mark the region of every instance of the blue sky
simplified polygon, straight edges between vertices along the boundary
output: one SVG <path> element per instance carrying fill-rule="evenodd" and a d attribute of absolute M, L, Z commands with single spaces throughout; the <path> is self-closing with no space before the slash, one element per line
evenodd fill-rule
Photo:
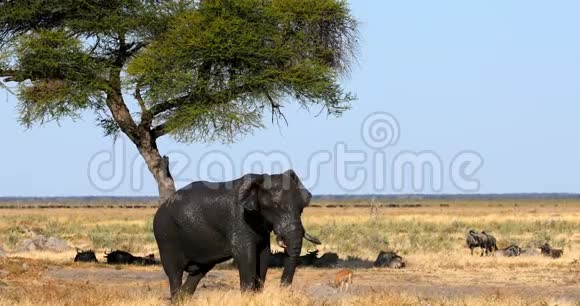
<path fill-rule="evenodd" d="M 160 142 L 161 151 L 172 154 L 179 163 L 190 161 L 177 175 L 179 187 L 192 179 L 232 179 L 245 171 L 242 166 L 252 152 L 278 152 L 289 158 L 292 167 L 303 177 L 313 165 L 312 156 L 329 156 L 331 162 L 320 166 L 308 187 L 315 193 L 435 193 L 580 192 L 580 142 L 577 137 L 580 128 L 580 21 L 577 17 L 580 6 L 578 1 L 352 1 L 353 14 L 361 21 L 361 56 L 350 77 L 343 84 L 359 96 L 351 111 L 339 119 L 316 116 L 318 109 L 309 112 L 292 105 L 285 107 L 290 126 L 272 127 L 267 116 L 268 127 L 231 145 L 211 144 L 179 144 L 168 138 Z M 66 121 L 26 130 L 17 124 L 16 99 L 1 91 L 0 108 L 0 128 L 5 134 L 0 155 L 4 164 L 0 175 L 0 196 L 133 195 L 156 195 L 156 188 L 148 172 L 142 173 L 136 151 L 123 139 L 114 144 L 94 125 L 95 117 L 89 113 L 79 122 Z M 393 160 L 406 153 L 423 154 L 438 158 L 440 183 L 415 190 L 408 183 L 401 189 L 393 185 L 395 168 Z M 377 112 L 389 113 L 397 120 L 400 133 L 397 141 L 388 147 L 377 149 L 368 146 L 361 134 L 361 126 L 368 116 Z M 469 182 L 478 182 L 477 188 L 465 189 L 453 182 L 451 166 L 466 150 L 483 159 L 478 169 L 469 173 Z M 338 160 L 336 149 L 341 146 L 367 155 L 360 164 L 339 167 L 347 169 L 345 177 L 363 176 L 360 182 L 342 183 L 337 169 Z M 199 160 L 210 163 L 226 155 L 233 169 L 222 173 L 214 166 L 198 172 Z M 99 159 L 107 152 L 115 152 L 115 167 L 105 163 L 99 173 Z M 375 177 L 378 168 L 387 174 L 383 182 Z M 375 155 L 384 157 L 382 164 L 372 160 Z M 418 177 L 431 181 L 426 171 Z"/>

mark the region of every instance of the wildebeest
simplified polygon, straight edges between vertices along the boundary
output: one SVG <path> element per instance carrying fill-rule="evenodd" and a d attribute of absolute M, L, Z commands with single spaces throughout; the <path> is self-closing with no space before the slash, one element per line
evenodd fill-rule
<path fill-rule="evenodd" d="M 77 249 L 77 253 L 74 259 L 74 262 L 93 262 L 97 263 L 98 261 L 96 257 L 95 252 L 92 250 L 81 250 Z"/>
<path fill-rule="evenodd" d="M 330 252 L 324 254 L 319 258 L 316 259 L 313 264 L 314 267 L 323 268 L 333 267 L 337 265 L 339 261 L 339 255 L 335 253 Z"/>
<path fill-rule="evenodd" d="M 540 251 L 539 251 L 535 248 L 524 248 L 526 249 L 521 249 L 520 256 L 539 256 L 541 255 Z"/>
<path fill-rule="evenodd" d="M 466 243 L 471 252 L 471 255 L 473 255 L 473 250 L 478 247 L 481 247 L 483 250 L 483 248 L 480 244 L 480 240 L 477 233 L 476 234 L 475 230 L 470 230 L 468 233 L 466 240 Z"/>
<path fill-rule="evenodd" d="M 349 285 L 352 285 L 353 271 L 349 269 L 341 269 L 335 276 L 334 283 L 334 287 L 337 288 L 342 291 L 343 289 L 348 290 Z"/>
<path fill-rule="evenodd" d="M 482 241 L 482 245 L 485 249 L 486 256 L 487 255 L 493 255 L 494 252 L 498 250 L 495 237 L 489 234 L 484 231 L 480 233 L 486 237 L 487 238 Z"/>
<path fill-rule="evenodd" d="M 271 267 L 276 268 L 280 268 L 284 267 L 284 263 L 286 255 L 284 252 L 271 252 L 269 257 L 269 261 L 268 266 Z"/>
<path fill-rule="evenodd" d="M 317 259 L 318 259 L 318 250 L 313 250 L 315 251 L 310 251 L 305 255 L 299 257 L 298 265 L 303 266 L 312 266 Z"/>
<path fill-rule="evenodd" d="M 134 255 L 134 259 L 133 264 L 140 265 L 148 266 L 153 265 L 158 265 L 159 263 L 159 261 L 155 259 L 154 254 L 150 254 L 144 257 L 135 257 Z"/>
<path fill-rule="evenodd" d="M 269 258 L 268 267 L 275 268 L 280 268 L 284 267 L 285 261 L 288 256 L 284 251 L 280 252 L 276 251 L 270 253 Z M 317 255 L 319 251 L 315 250 L 309 252 L 305 255 L 300 256 L 298 259 L 298 266 L 312 266 L 317 259 L 318 259 Z"/>
<path fill-rule="evenodd" d="M 482 249 L 481 256 L 485 255 L 492 255 L 498 249 L 495 237 L 483 231 L 480 233 L 478 233 L 474 230 L 469 230 L 466 240 L 466 244 L 471 251 L 471 255 L 473 255 L 473 250 L 478 247 Z"/>
<path fill-rule="evenodd" d="M 543 244 L 545 245 L 540 246 L 541 252 L 543 255 L 552 257 L 553 258 L 560 258 L 563 254 L 563 250 L 561 249 L 555 249 L 551 247 L 548 243 Z"/>
<path fill-rule="evenodd" d="M 108 264 L 133 264 L 134 262 L 134 256 L 128 252 L 119 250 L 113 250 L 109 253 L 105 252 L 105 258 Z"/>
<path fill-rule="evenodd" d="M 391 268 L 396 269 L 404 268 L 406 266 L 406 262 L 404 260 L 401 256 L 396 253 L 398 252 L 388 251 L 390 252 L 381 251 L 378 256 L 374 263 L 374 267 L 387 267 Z"/>
<path fill-rule="evenodd" d="M 520 248 L 516 245 L 511 245 L 503 249 L 497 251 L 494 255 L 498 256 L 513 257 L 520 256 L 522 249 Z"/>
<path fill-rule="evenodd" d="M 138 265 L 155 265 L 160 263 L 155 260 L 153 253 L 145 257 L 140 257 L 134 256 L 130 253 L 125 251 L 118 250 L 114 250 L 109 253 L 105 252 L 105 257 L 108 264 L 124 264 L 131 265 L 129 264 Z"/>

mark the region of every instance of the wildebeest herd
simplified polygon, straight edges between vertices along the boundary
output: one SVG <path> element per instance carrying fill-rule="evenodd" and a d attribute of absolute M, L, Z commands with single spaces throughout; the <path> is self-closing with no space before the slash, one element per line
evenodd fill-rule
<path fill-rule="evenodd" d="M 542 255 L 554 258 L 560 258 L 563 254 L 563 250 L 552 248 L 547 242 L 539 247 L 541 251 L 539 254 L 535 248 L 528 248 L 524 249 L 514 244 L 502 249 L 498 249 L 496 238 L 492 235 L 483 231 L 479 233 L 474 230 L 470 230 L 467 235 L 466 242 L 467 246 L 470 250 L 472 255 L 475 248 L 481 248 L 481 256 L 485 255 L 489 256 L 493 255 L 498 256 L 512 257 L 521 256 L 533 256 L 541 254 Z"/>
<path fill-rule="evenodd" d="M 354 262 L 361 259 L 350 257 L 343 261 L 342 262 L 337 254 L 332 252 L 324 253 L 322 256 L 318 257 L 319 250 L 313 250 L 315 251 L 310 251 L 305 255 L 299 257 L 298 262 L 298 266 L 321 268 L 332 268 L 344 266 L 349 266 L 349 261 Z M 385 268 L 400 269 L 406 267 L 406 261 L 395 251 L 381 251 L 374 262 L 371 265 L 378 268 Z M 288 257 L 288 255 L 284 252 L 274 252 L 270 254 L 268 267 L 273 268 L 283 268 Z"/>
<path fill-rule="evenodd" d="M 151 265 L 160 265 L 159 261 L 155 259 L 154 254 L 150 254 L 146 256 L 142 257 L 133 255 L 127 251 L 117 250 L 113 250 L 110 252 L 106 252 L 104 257 L 107 264 L 118 265 L 118 264 L 150 266 Z M 77 249 L 77 253 L 74 259 L 74 262 L 89 262 L 98 263 L 98 261 L 95 252 L 92 250 L 81 250 Z"/>
<path fill-rule="evenodd" d="M 117 250 L 113 250 L 109 252 L 105 252 L 104 258 L 106 263 L 114 265 L 122 264 L 125 265 L 138 265 L 147 266 L 160 264 L 159 260 L 156 260 L 153 253 L 143 257 L 133 255 L 127 251 Z M 334 268 L 345 264 L 341 262 L 338 254 L 331 252 L 324 253 L 322 256 L 318 257 L 319 250 L 308 251 L 307 254 L 299 257 L 298 266 L 322 268 Z M 373 264 L 374 267 L 381 268 L 386 267 L 396 269 L 404 268 L 407 262 L 395 251 L 381 251 Z M 77 249 L 77 253 L 73 262 L 99 263 L 94 250 L 83 250 Z M 273 268 L 283 268 L 288 256 L 285 252 L 280 252 L 271 252 L 269 258 L 268 267 Z"/>

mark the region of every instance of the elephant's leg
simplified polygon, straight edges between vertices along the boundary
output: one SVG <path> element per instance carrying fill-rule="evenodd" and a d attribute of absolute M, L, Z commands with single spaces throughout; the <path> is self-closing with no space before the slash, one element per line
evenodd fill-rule
<path fill-rule="evenodd" d="M 182 270 L 178 268 L 166 268 L 164 264 L 164 270 L 168 277 L 170 289 L 171 299 L 174 300 L 176 299 L 180 290 L 182 284 L 183 270 Z"/>
<path fill-rule="evenodd" d="M 169 250 L 160 248 L 162 263 L 163 268 L 168 278 L 169 282 L 171 298 L 173 301 L 177 296 L 181 287 L 184 269 L 183 259 L 173 254 L 178 253 L 173 250 Z"/>
<path fill-rule="evenodd" d="M 255 246 L 250 245 L 250 246 L 242 250 L 235 256 L 238 263 L 241 291 L 256 291 L 257 271 L 257 251 Z"/>
<path fill-rule="evenodd" d="M 270 249 L 271 248 L 267 247 L 260 250 L 259 249 L 257 268 L 257 272 L 256 289 L 258 290 L 262 290 L 265 283 L 267 273 L 270 254 Z"/>
<path fill-rule="evenodd" d="M 189 274 L 185 282 L 181 288 L 181 293 L 191 295 L 193 295 L 200 281 L 215 265 L 203 265 L 201 266 L 190 267 L 186 270 L 190 273 Z"/>

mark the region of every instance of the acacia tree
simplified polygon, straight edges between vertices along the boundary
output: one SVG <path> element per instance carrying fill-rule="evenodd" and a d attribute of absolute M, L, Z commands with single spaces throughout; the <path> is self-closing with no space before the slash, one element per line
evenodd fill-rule
<path fill-rule="evenodd" d="M 160 197 L 163 201 L 175 191 L 174 182 L 169 172 L 167 161 L 160 153 L 156 142 L 162 136 L 169 135 L 182 142 L 207 141 L 230 142 L 263 126 L 263 116 L 272 113 L 272 120 L 285 119 L 282 108 L 285 103 L 296 101 L 306 108 L 319 106 L 330 115 L 341 115 L 355 98 L 339 86 L 340 77 L 348 71 L 357 47 L 357 23 L 344 0 L 204 0 L 200 1 L 150 0 L 0 0 L 0 76 L 4 82 L 16 82 L 20 122 L 27 127 L 69 117 L 76 118 L 88 110 L 97 112 L 97 124 L 104 129 L 106 135 L 116 136 L 122 132 L 135 144 L 158 184 Z"/>

